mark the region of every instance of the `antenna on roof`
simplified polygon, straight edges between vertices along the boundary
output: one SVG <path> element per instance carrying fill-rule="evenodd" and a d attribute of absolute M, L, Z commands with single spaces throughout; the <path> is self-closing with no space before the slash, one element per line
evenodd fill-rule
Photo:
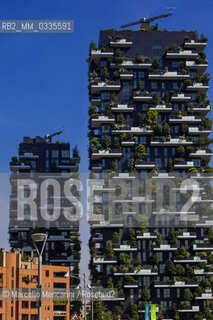
<path fill-rule="evenodd" d="M 126 24 L 121 26 L 121 28 L 124 28 L 132 26 L 139 24 L 141 24 L 141 28 L 146 29 L 152 29 L 153 27 L 154 26 L 150 26 L 150 23 L 156 20 L 161 18 L 165 18 L 172 15 L 172 11 L 171 9 L 171 13 L 167 14 L 165 14 L 157 16 L 150 18 L 144 18 L 146 17 L 139 19 L 141 20 L 132 23 Z"/>

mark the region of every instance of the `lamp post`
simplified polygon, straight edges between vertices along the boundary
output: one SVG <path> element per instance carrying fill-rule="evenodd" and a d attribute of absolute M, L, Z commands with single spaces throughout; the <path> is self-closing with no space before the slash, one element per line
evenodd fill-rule
<path fill-rule="evenodd" d="M 78 276 L 71 275 L 71 278 L 75 278 L 79 280 L 82 280 L 84 284 L 84 290 L 86 290 L 86 275 L 87 274 L 83 273 L 83 278 L 82 278 Z M 86 304 L 87 306 L 86 301 L 86 297 L 85 295 L 84 302 L 84 319 L 87 320 L 87 315 Z M 92 311 L 92 320 L 93 320 L 93 309 Z"/>
<path fill-rule="evenodd" d="M 38 255 L 38 286 L 40 290 L 40 300 L 38 304 L 38 319 L 41 320 L 42 320 L 42 256 L 45 246 L 47 239 L 47 234 L 41 233 L 35 233 L 37 234 L 32 234 L 31 237 L 33 241 L 34 245 Z M 38 244 L 41 244 L 41 248 L 40 245 L 38 248 Z"/>

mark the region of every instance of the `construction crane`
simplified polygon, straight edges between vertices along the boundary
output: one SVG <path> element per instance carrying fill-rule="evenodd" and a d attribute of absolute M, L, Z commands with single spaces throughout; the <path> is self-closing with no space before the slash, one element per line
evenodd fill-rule
<path fill-rule="evenodd" d="M 153 26 L 150 25 L 150 23 L 156 20 L 161 18 L 165 18 L 172 15 L 172 9 L 174 8 L 171 8 L 171 13 L 161 15 L 150 18 L 144 18 L 146 17 L 139 19 L 141 20 L 132 23 L 126 24 L 121 26 L 121 28 L 124 28 L 132 26 L 139 24 L 141 24 L 141 28 L 139 29 L 143 28 L 141 29 L 153 29 Z"/>
<path fill-rule="evenodd" d="M 63 131 L 63 127 L 61 130 L 52 134 L 46 134 L 44 138 L 44 139 L 49 140 L 49 143 L 52 143 L 52 138 L 56 136 L 61 134 Z"/>

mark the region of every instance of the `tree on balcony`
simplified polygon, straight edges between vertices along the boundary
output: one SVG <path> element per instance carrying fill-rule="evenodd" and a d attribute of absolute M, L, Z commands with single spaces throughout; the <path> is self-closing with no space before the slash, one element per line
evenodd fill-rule
<path fill-rule="evenodd" d="M 171 276 L 175 276 L 176 274 L 176 267 L 172 261 L 169 261 L 166 266 L 165 269 L 166 273 Z"/>
<path fill-rule="evenodd" d="M 162 243 L 162 235 L 156 230 L 153 232 L 155 233 L 157 237 L 155 241 L 157 245 L 161 245 Z"/>
<path fill-rule="evenodd" d="M 151 110 L 149 109 L 146 114 L 145 119 L 144 121 L 146 125 L 153 127 L 156 124 L 157 120 L 158 112 L 155 110 Z"/>
<path fill-rule="evenodd" d="M 127 267 L 131 264 L 129 255 L 125 253 L 120 253 L 119 258 L 119 263 L 124 266 Z"/>
<path fill-rule="evenodd" d="M 104 67 L 102 71 L 102 76 L 104 80 L 110 79 L 109 78 L 110 75 L 107 67 Z"/>
<path fill-rule="evenodd" d="M 178 242 L 178 241 L 175 230 L 174 228 L 171 228 L 169 233 L 168 238 L 170 244 L 177 244 Z"/>
<path fill-rule="evenodd" d="M 92 50 L 96 50 L 97 49 L 95 44 L 94 41 L 91 41 L 90 44 L 89 49 L 90 53 Z"/>
<path fill-rule="evenodd" d="M 208 231 L 208 238 L 210 243 L 213 243 L 213 228 L 210 228 Z"/>
<path fill-rule="evenodd" d="M 108 280 L 108 282 L 107 287 L 113 289 L 114 287 L 113 280 L 112 282 L 112 278 L 111 276 Z"/>
<path fill-rule="evenodd" d="M 113 316 L 112 320 L 120 320 L 121 314 L 122 314 L 122 310 L 121 307 L 117 306 L 115 306 L 113 310 Z"/>
<path fill-rule="evenodd" d="M 136 246 L 136 241 L 135 230 L 133 229 L 132 228 L 129 232 L 129 237 L 128 244 L 131 245 Z"/>
<path fill-rule="evenodd" d="M 142 292 L 141 294 L 142 306 L 144 308 L 146 304 L 147 304 L 151 297 L 150 292 L 147 287 L 145 287 Z"/>
<path fill-rule="evenodd" d="M 171 133 L 171 128 L 167 122 L 166 122 L 164 126 L 162 127 L 163 135 L 165 135 L 167 138 Z"/>
<path fill-rule="evenodd" d="M 153 266 L 158 266 L 159 261 L 156 253 L 154 253 L 150 256 L 149 263 Z"/>
<path fill-rule="evenodd" d="M 143 89 L 143 85 L 141 80 L 139 79 L 137 83 L 137 91 L 141 92 Z"/>
<path fill-rule="evenodd" d="M 144 61 L 144 57 L 140 55 L 141 54 L 137 51 L 135 55 L 135 62 L 138 63 L 143 63 Z"/>
<path fill-rule="evenodd" d="M 112 313 L 109 311 L 108 310 L 105 304 L 101 301 L 95 301 L 94 304 L 94 319 L 97 320 L 112 320 Z M 92 318 L 92 312 L 91 309 L 88 315 L 88 320 L 91 320 Z"/>
<path fill-rule="evenodd" d="M 113 236 L 112 237 L 112 241 L 113 245 L 118 245 L 120 241 L 121 240 L 120 235 L 118 232 L 114 232 Z"/>
<path fill-rule="evenodd" d="M 136 171 L 135 166 L 135 162 L 133 158 L 131 160 L 130 158 L 129 172 L 131 173 L 135 173 Z"/>
<path fill-rule="evenodd" d="M 123 114 L 120 114 L 118 118 L 118 122 L 120 125 L 124 125 L 125 123 L 125 118 Z"/>
<path fill-rule="evenodd" d="M 111 109 L 111 107 L 109 103 L 107 103 L 105 108 L 105 112 L 104 112 L 106 116 L 110 117 L 109 118 L 113 117 L 113 113 Z"/>
<path fill-rule="evenodd" d="M 183 300 L 187 301 L 191 301 L 193 298 L 193 293 L 189 290 L 191 289 L 185 289 L 183 295 Z"/>
<path fill-rule="evenodd" d="M 173 320 L 174 319 L 179 320 L 180 319 L 177 307 L 178 306 L 174 303 L 172 306 L 172 308 L 171 308 L 169 313 Z"/>
<path fill-rule="evenodd" d="M 137 118 L 137 123 L 138 127 L 142 128 L 144 126 L 144 122 L 143 115 L 140 113 L 138 113 Z"/>
<path fill-rule="evenodd" d="M 135 303 L 132 307 L 131 312 L 131 317 L 130 315 L 129 320 L 139 320 L 138 308 L 136 304 Z"/>
<path fill-rule="evenodd" d="M 114 161 L 112 161 L 112 165 L 111 166 L 112 172 L 116 172 L 118 168 L 118 166 L 116 162 Z"/>
<path fill-rule="evenodd" d="M 113 141 L 113 148 L 116 150 L 120 150 L 121 148 L 120 140 L 119 137 L 116 136 Z"/>
<path fill-rule="evenodd" d="M 155 72 L 158 68 L 159 70 L 160 65 L 157 59 L 154 59 L 152 64 L 152 68 Z"/>
<path fill-rule="evenodd" d="M 112 241 L 108 241 L 106 247 L 105 252 L 105 256 L 106 258 L 110 258 L 114 257 L 114 253 L 113 248 Z"/>
<path fill-rule="evenodd" d="M 144 160 L 147 155 L 145 146 L 141 144 L 140 143 L 136 149 L 136 159 L 141 162 Z"/>
<path fill-rule="evenodd" d="M 111 142 L 110 138 L 106 135 L 105 135 L 102 142 L 102 147 L 106 150 L 110 150 Z"/>
<path fill-rule="evenodd" d="M 177 250 L 177 251 L 175 255 L 176 255 L 177 258 L 184 258 L 182 259 L 189 257 L 189 253 L 188 253 L 183 245 Z"/>

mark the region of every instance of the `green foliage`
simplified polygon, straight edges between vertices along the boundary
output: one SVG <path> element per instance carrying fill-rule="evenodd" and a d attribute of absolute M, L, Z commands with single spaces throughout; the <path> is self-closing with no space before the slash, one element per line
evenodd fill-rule
<path fill-rule="evenodd" d="M 201 127 L 203 130 L 208 129 L 210 129 L 211 131 L 212 127 L 212 121 L 211 119 L 207 117 L 203 117 L 201 120 Z"/>
<path fill-rule="evenodd" d="M 104 80 L 108 79 L 109 77 L 109 72 L 107 67 L 104 67 L 102 71 L 102 75 Z"/>
<path fill-rule="evenodd" d="M 116 150 L 120 150 L 121 149 L 120 138 L 116 136 L 113 141 L 113 148 Z"/>
<path fill-rule="evenodd" d="M 168 170 L 169 174 L 171 171 L 172 173 L 174 169 L 173 164 L 173 160 L 170 158 L 169 157 L 168 164 Z"/>
<path fill-rule="evenodd" d="M 191 301 L 193 299 L 193 295 L 191 291 L 189 290 L 191 289 L 186 289 L 184 290 L 183 299 L 186 301 Z"/>
<path fill-rule="evenodd" d="M 144 61 L 143 55 L 142 57 L 138 51 L 137 50 L 135 57 L 135 62 L 138 63 L 143 63 Z"/>
<path fill-rule="evenodd" d="M 168 123 L 166 122 L 162 128 L 163 134 L 164 135 L 167 137 L 171 134 L 171 129 Z"/>
<path fill-rule="evenodd" d="M 152 65 L 152 69 L 156 70 L 159 69 L 160 65 L 157 59 L 154 59 Z"/>
<path fill-rule="evenodd" d="M 143 161 L 147 155 L 145 146 L 141 144 L 140 143 L 136 149 L 136 159 L 139 161 Z"/>
<path fill-rule="evenodd" d="M 114 232 L 113 236 L 112 237 L 112 242 L 114 245 L 118 245 L 121 239 L 119 233 L 118 232 Z"/>
<path fill-rule="evenodd" d="M 89 107 L 88 114 L 89 116 L 93 116 L 97 114 L 95 113 L 97 109 L 97 106 L 93 105 L 90 105 Z"/>
<path fill-rule="evenodd" d="M 154 126 L 153 128 L 154 130 L 154 135 L 157 136 L 161 136 L 163 133 L 163 129 L 160 123 L 157 122 Z"/>
<path fill-rule="evenodd" d="M 157 266 L 159 262 L 158 259 L 157 255 L 155 254 L 157 253 L 153 253 L 150 257 L 149 261 L 152 266 Z"/>
<path fill-rule="evenodd" d="M 145 124 L 150 126 L 154 126 L 156 124 L 157 120 L 158 112 L 155 110 L 151 110 L 149 109 L 146 114 L 145 119 Z"/>
<path fill-rule="evenodd" d="M 177 156 L 179 157 L 183 157 L 185 153 L 185 148 L 183 146 L 179 146 L 177 149 Z"/>
<path fill-rule="evenodd" d="M 97 49 L 95 44 L 94 41 L 91 41 L 90 43 L 89 50 L 91 53 L 91 50 L 96 50 Z"/>
<path fill-rule="evenodd" d="M 131 262 L 130 263 L 130 258 L 128 254 L 124 253 L 120 253 L 119 258 L 119 262 L 120 264 L 125 266 L 129 266 Z"/>
<path fill-rule="evenodd" d="M 108 241 L 106 246 L 105 253 L 105 257 L 108 258 L 114 257 L 114 253 L 113 248 L 112 241 Z"/>
<path fill-rule="evenodd" d="M 120 320 L 120 317 L 122 313 L 122 311 L 121 307 L 117 306 L 115 306 L 113 310 L 113 318 L 111 319 L 116 320 Z"/>
<path fill-rule="evenodd" d="M 132 228 L 129 232 L 129 237 L 128 244 L 131 245 L 136 246 L 136 241 L 135 230 L 133 229 Z"/>
<path fill-rule="evenodd" d="M 176 274 L 176 268 L 173 262 L 171 261 L 169 261 L 166 266 L 165 269 L 166 273 L 171 276 L 175 276 Z"/>
<path fill-rule="evenodd" d="M 151 297 L 150 292 L 148 289 L 148 288 L 145 287 L 142 292 L 141 295 L 142 302 L 143 301 L 149 301 Z"/>
<path fill-rule="evenodd" d="M 177 250 L 176 255 L 176 257 L 179 258 L 187 258 L 189 255 L 184 246 L 183 245 Z"/>
<path fill-rule="evenodd" d="M 121 124 L 125 124 L 125 118 L 123 114 L 120 114 L 118 118 L 118 123 Z"/>
<path fill-rule="evenodd" d="M 111 276 L 108 280 L 108 284 L 107 287 L 113 289 L 114 287 L 114 286 Z"/>
<path fill-rule="evenodd" d="M 144 126 L 143 115 L 140 113 L 138 113 L 138 116 L 137 121 L 138 127 L 142 128 Z"/>
<path fill-rule="evenodd" d="M 129 171 L 131 173 L 135 173 L 136 171 L 135 166 L 135 162 L 133 158 L 130 160 Z"/>
<path fill-rule="evenodd" d="M 181 125 L 181 130 L 183 134 L 186 134 L 188 131 L 188 125 L 184 123 L 182 124 Z"/>
<path fill-rule="evenodd" d="M 153 106 L 155 106 L 159 105 L 159 99 L 157 93 L 153 93 L 153 95 L 152 100 L 150 104 Z"/>
<path fill-rule="evenodd" d="M 157 237 L 155 241 L 157 245 L 161 245 L 162 243 L 162 235 L 156 230 L 153 232 L 155 233 Z"/>
<path fill-rule="evenodd" d="M 208 238 L 210 243 L 213 243 L 213 228 L 210 228 L 208 231 Z"/>
<path fill-rule="evenodd" d="M 132 307 L 131 311 L 131 315 L 129 319 L 130 320 L 139 320 L 138 308 L 136 304 L 135 303 Z"/>
<path fill-rule="evenodd" d="M 118 167 L 117 163 L 114 161 L 112 161 L 112 165 L 111 166 L 112 172 L 116 172 Z"/>
<path fill-rule="evenodd" d="M 175 229 L 173 228 L 171 228 L 168 236 L 169 243 L 173 244 L 177 244 L 178 242 L 178 238 L 177 240 Z"/>
<path fill-rule="evenodd" d="M 137 90 L 140 91 L 142 91 L 143 87 L 142 82 L 141 80 L 138 80 L 137 86 Z"/>
<path fill-rule="evenodd" d="M 105 150 L 109 150 L 111 145 L 111 141 L 109 137 L 105 135 L 102 142 L 102 145 Z"/>
<path fill-rule="evenodd" d="M 94 319 L 97 320 L 112 320 L 112 314 L 107 308 L 102 301 L 95 301 L 94 304 Z M 92 319 L 91 310 L 88 316 L 88 320 L 90 320 Z"/>

